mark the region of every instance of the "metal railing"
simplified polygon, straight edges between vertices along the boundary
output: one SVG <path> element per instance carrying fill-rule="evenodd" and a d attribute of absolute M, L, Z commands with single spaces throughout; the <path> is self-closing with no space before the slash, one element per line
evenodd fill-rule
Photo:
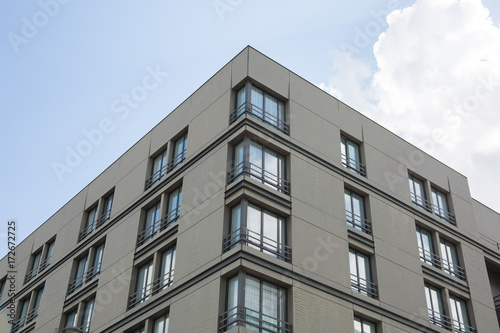
<path fill-rule="evenodd" d="M 182 152 L 172 158 L 172 160 L 165 165 L 160 169 L 152 174 L 151 176 L 146 179 L 145 186 L 145 190 L 149 189 L 152 185 L 161 180 L 166 174 L 172 170 L 177 166 L 185 161 L 186 155 L 186 150 L 185 148 Z"/>
<path fill-rule="evenodd" d="M 377 298 L 378 296 L 377 285 L 374 283 L 360 277 L 354 274 L 351 274 L 351 289 L 355 291 L 370 297 L 373 298 Z"/>
<path fill-rule="evenodd" d="M 262 252 L 269 254 L 287 262 L 291 262 L 291 248 L 282 243 L 276 241 L 251 230 L 242 227 L 232 232 L 223 239 L 223 252 L 227 251 L 237 245 L 242 244 L 258 248 Z"/>
<path fill-rule="evenodd" d="M 355 214 L 351 211 L 346 210 L 346 220 L 347 224 L 351 226 L 368 234 L 371 234 L 372 230 L 371 222 L 367 220 L 367 219 Z"/>
<path fill-rule="evenodd" d="M 174 223 L 179 219 L 180 215 L 180 204 L 179 206 L 166 215 L 161 219 L 154 222 L 151 226 L 139 233 L 137 240 L 137 246 L 139 246 L 154 238 L 160 232 L 164 230 Z"/>
<path fill-rule="evenodd" d="M 439 312 L 433 311 L 432 309 L 428 309 L 429 319 L 430 323 L 454 332 L 461 333 L 475 333 L 477 329 L 464 323 L 451 318 Z"/>
<path fill-rule="evenodd" d="M 26 274 L 24 283 L 26 283 L 30 281 L 32 279 L 39 273 L 41 272 L 50 265 L 50 261 L 51 257 L 52 256 L 48 257 L 41 262 L 39 264 L 36 268 L 34 268 Z"/>
<path fill-rule="evenodd" d="M 168 272 L 159 278 L 155 280 L 129 296 L 128 304 L 128 308 L 130 309 L 145 301 L 155 294 L 171 286 L 173 282 L 174 270 L 173 268 L 172 270 Z"/>
<path fill-rule="evenodd" d="M 496 309 L 499 309 L 500 307 L 500 295 L 498 295 L 493 298 L 494 304 Z"/>
<path fill-rule="evenodd" d="M 90 281 L 100 274 L 101 266 L 101 262 L 93 267 L 87 270 L 83 275 L 78 277 L 72 281 L 70 283 L 68 287 L 68 292 L 67 293 L 69 294 L 80 288 L 82 286 Z"/>
<path fill-rule="evenodd" d="M 442 261 L 443 270 L 448 274 L 458 278 L 464 281 L 466 281 L 466 276 L 465 269 L 452 262 L 447 260 L 443 258 Z"/>
<path fill-rule="evenodd" d="M 411 197 L 412 203 L 421 208 L 429 212 L 433 211 L 431 210 L 432 206 L 431 202 L 422 197 L 415 194 L 416 193 L 411 192 Z"/>
<path fill-rule="evenodd" d="M 241 116 L 248 114 L 273 127 L 286 134 L 290 134 L 290 127 L 288 123 L 284 121 L 264 110 L 254 105 L 249 102 L 245 102 L 233 111 L 230 115 L 230 122 L 231 124 L 237 120 Z"/>
<path fill-rule="evenodd" d="M 290 194 L 290 183 L 286 180 L 270 172 L 265 170 L 258 166 L 252 163 L 247 161 L 243 161 L 230 170 L 228 174 L 228 184 L 229 184 L 236 180 L 238 177 L 246 175 L 258 180 L 267 185 L 271 186 L 275 188 L 279 191 L 286 194 Z"/>
<path fill-rule="evenodd" d="M 278 318 L 274 318 L 242 306 L 237 306 L 220 315 L 219 330 L 223 332 L 228 330 L 233 327 L 238 326 L 247 327 L 259 332 L 268 333 L 292 333 L 292 325 Z"/>
<path fill-rule="evenodd" d="M 38 272 L 41 272 L 50 265 L 50 262 L 51 256 L 48 257 L 41 262 L 40 261 Z"/>
<path fill-rule="evenodd" d="M 349 158 L 344 154 L 341 154 L 342 160 L 342 165 L 347 168 L 352 170 L 362 176 L 366 176 L 366 166 L 361 163 L 355 159 Z"/>
<path fill-rule="evenodd" d="M 441 268 L 441 258 L 437 255 L 429 251 L 419 247 L 419 251 L 420 259 L 425 262 L 435 267 L 440 268 Z"/>
<path fill-rule="evenodd" d="M 452 214 L 448 211 L 438 207 L 439 206 L 433 205 L 433 211 L 435 215 L 451 224 L 455 225 L 456 223 L 454 215 Z"/>
<path fill-rule="evenodd" d="M 24 326 L 34 320 L 38 315 L 39 307 L 37 307 L 28 312 L 27 312 L 25 316 L 16 320 L 15 319 L 12 323 L 11 332 L 13 333 L 18 331 L 19 330 Z"/>
<path fill-rule="evenodd" d="M 98 228 L 108 221 L 110 218 L 111 209 L 103 213 L 100 217 L 96 219 L 95 223 L 96 227 L 94 228 Z"/>

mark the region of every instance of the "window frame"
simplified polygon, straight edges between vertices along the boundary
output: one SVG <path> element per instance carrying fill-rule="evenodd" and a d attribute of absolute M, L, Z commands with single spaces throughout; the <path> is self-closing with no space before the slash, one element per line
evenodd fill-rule
<path fill-rule="evenodd" d="M 363 232 L 367 234 L 372 234 L 372 225 L 367 216 L 367 212 L 365 200 L 365 196 L 348 188 L 344 188 L 345 213 L 346 215 L 346 223 L 353 228 Z M 354 209 L 354 199 L 356 199 L 361 203 L 359 207 L 361 215 L 355 214 Z M 351 209 L 349 212 L 348 206 L 348 202 Z"/>
<path fill-rule="evenodd" d="M 363 164 L 362 154 L 361 143 L 356 142 L 353 140 L 342 134 L 341 133 L 341 138 L 340 142 L 341 148 L 341 155 L 342 165 L 348 169 L 353 171 L 361 176 L 366 177 L 366 165 Z M 355 148 L 355 158 L 351 157 L 350 149 L 351 147 Z"/>
<path fill-rule="evenodd" d="M 360 316 L 356 315 L 354 315 L 354 332 L 356 333 L 377 333 L 377 324 L 371 321 L 367 320 Z M 373 332 L 372 331 L 370 327 L 370 331 L 365 331 L 364 327 L 365 325 L 369 325 L 373 326 Z M 361 331 L 358 332 L 356 329 L 356 321 L 358 321 L 360 326 L 361 326 Z"/>
<path fill-rule="evenodd" d="M 249 81 L 247 81 L 242 87 L 235 91 L 235 109 L 230 115 L 230 124 L 234 123 L 239 118 L 247 114 L 288 135 L 290 134 L 290 127 L 288 123 L 286 114 L 287 112 L 286 103 L 281 99 L 261 88 L 256 86 Z M 255 95 L 256 97 L 259 91 L 261 97 L 262 95 L 261 107 L 253 103 Z M 276 107 L 275 113 L 270 111 L 274 107 L 268 107 L 267 103 L 273 99 Z M 254 95 L 254 90 L 257 93 Z"/>
<path fill-rule="evenodd" d="M 11 332 L 13 333 L 18 331 L 35 320 L 38 316 L 40 310 L 40 306 L 43 295 L 44 289 L 44 283 L 30 292 L 24 297 L 19 300 L 16 313 L 16 318 L 12 323 L 12 327 Z"/>
<path fill-rule="evenodd" d="M 73 271 L 71 275 L 71 279 L 68 285 L 67 291 L 67 295 L 71 294 L 97 278 L 100 274 L 102 267 L 105 245 L 105 240 L 101 240 L 92 246 L 82 255 L 74 259 L 73 266 Z M 81 273 L 80 270 L 80 266 L 83 266 Z"/>
<path fill-rule="evenodd" d="M 255 203 L 243 198 L 237 203 L 233 205 L 229 208 L 229 221 L 227 229 L 229 231 L 223 240 L 223 251 L 225 252 L 241 244 L 249 246 L 259 251 L 270 255 L 286 262 L 291 262 L 291 249 L 288 245 L 288 227 L 287 218 L 284 217 Z M 260 233 L 252 229 L 249 225 L 249 207 L 260 212 Z M 266 215 L 276 219 L 276 240 L 267 237 L 265 231 L 268 228 L 265 226 L 266 220 Z M 240 211 L 238 224 L 233 223 L 234 216 L 233 211 L 238 208 Z M 276 242 L 275 250 L 267 246 L 270 241 Z"/>
<path fill-rule="evenodd" d="M 351 289 L 363 295 L 376 299 L 378 298 L 378 291 L 376 283 L 374 281 L 374 277 L 372 267 L 372 255 L 366 253 L 358 250 L 352 247 L 349 247 L 349 261 L 350 273 Z M 362 268 L 360 265 L 360 257 L 364 260 L 365 264 Z M 360 277 L 360 271 L 362 271 L 367 278 Z M 355 271 L 353 274 L 353 265 L 355 267 Z M 353 263 L 353 257 L 355 261 Z"/>
<path fill-rule="evenodd" d="M 431 213 L 431 204 L 427 198 L 426 181 L 421 178 L 413 174 L 409 173 L 408 179 L 409 181 L 410 195 L 412 203 L 417 206 Z M 417 189 L 416 184 L 421 188 L 420 195 L 417 195 Z"/>
<path fill-rule="evenodd" d="M 94 314 L 95 304 L 95 294 L 83 300 L 69 310 L 65 311 L 63 317 L 64 319 L 61 324 L 63 330 L 69 327 L 77 327 L 85 333 L 90 333 L 90 329 L 92 322 L 92 318 Z M 87 312 L 88 307 L 91 309 Z M 69 318 L 72 318 L 70 323 Z"/>
<path fill-rule="evenodd" d="M 432 207 L 432 211 L 435 215 L 441 219 L 446 221 L 454 225 L 456 224 L 454 215 L 452 214 L 451 209 L 448 198 L 448 194 L 446 192 L 442 191 L 434 186 L 431 186 Z"/>

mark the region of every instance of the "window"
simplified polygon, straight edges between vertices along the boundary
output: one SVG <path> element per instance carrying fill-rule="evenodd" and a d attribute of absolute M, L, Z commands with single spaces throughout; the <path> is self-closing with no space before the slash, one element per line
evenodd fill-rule
<path fill-rule="evenodd" d="M 180 212 L 182 195 L 182 185 L 169 192 L 167 198 L 163 197 L 146 210 L 144 223 L 142 231 L 138 234 L 137 245 L 140 246 L 156 236 L 160 232 L 166 229 L 178 220 L 180 216 Z M 165 206 L 160 203 L 167 201 L 166 212 L 165 210 Z M 166 194 L 162 194 L 164 197 Z"/>
<path fill-rule="evenodd" d="M 95 247 L 90 248 L 88 252 L 84 254 L 81 258 L 76 261 L 76 266 L 72 280 L 69 284 L 68 289 L 68 294 L 69 294 L 81 288 L 84 284 L 89 282 L 95 278 L 100 274 L 101 270 L 104 247 L 104 243 L 103 243 Z"/>
<path fill-rule="evenodd" d="M 246 274 L 242 272 L 236 276 L 227 280 L 226 301 L 226 312 L 221 315 L 220 330 L 225 331 L 236 326 L 243 326 L 247 328 L 258 332 L 271 333 L 271 332 L 288 333 L 292 331 L 291 325 L 287 321 L 287 304 L 286 289 L 271 283 Z"/>
<path fill-rule="evenodd" d="M 89 333 L 91 324 L 92 317 L 94 306 L 94 297 L 84 302 L 80 303 L 77 307 L 70 311 L 66 313 L 65 318 L 64 324 L 64 328 L 73 327 L 77 327 L 85 333 Z"/>
<path fill-rule="evenodd" d="M 165 176 L 167 172 L 167 151 L 166 149 L 159 154 L 159 155 L 154 158 L 153 163 L 151 175 L 147 180 L 146 183 L 146 189 L 163 178 L 163 176 Z"/>
<path fill-rule="evenodd" d="M 440 247 L 442 259 L 443 270 L 447 273 L 460 279 L 465 280 L 466 278 L 465 271 L 459 264 L 458 256 L 456 246 L 452 243 L 444 239 L 440 239 Z"/>
<path fill-rule="evenodd" d="M 96 228 L 100 227 L 102 225 L 110 219 L 113 200 L 114 195 L 113 193 L 104 198 L 102 205 L 101 214 L 98 219 L 97 217 L 96 224 Z"/>
<path fill-rule="evenodd" d="M 230 123 L 234 122 L 241 116 L 248 114 L 269 125 L 270 125 L 286 134 L 289 134 L 289 126 L 286 122 L 285 115 L 285 110 L 284 103 L 273 96 L 255 87 L 248 81 L 245 86 L 238 91 L 236 95 L 236 104 L 235 111 L 230 114 Z"/>
<path fill-rule="evenodd" d="M 17 319 L 12 323 L 12 332 L 16 332 L 26 325 L 33 321 L 38 315 L 41 301 L 43 293 L 43 286 L 35 290 L 28 295 L 19 302 Z"/>
<path fill-rule="evenodd" d="M 160 202 L 158 202 L 146 211 L 146 214 L 143 231 L 139 234 L 138 239 L 138 246 L 143 244 L 150 239 L 156 236 L 159 228 L 160 214 Z"/>
<path fill-rule="evenodd" d="M 169 314 L 168 313 L 164 315 L 154 320 L 154 333 L 168 333 Z"/>
<path fill-rule="evenodd" d="M 359 144 L 352 141 L 341 135 L 341 149 L 342 165 L 347 168 L 352 170 L 362 176 L 366 176 L 366 168 L 361 162 L 361 156 Z"/>
<path fill-rule="evenodd" d="M 4 277 L 4 278 L 0 280 L 0 302 L 3 294 L 3 293 L 6 283 L 6 277 Z"/>
<path fill-rule="evenodd" d="M 371 224 L 366 218 L 365 209 L 364 198 L 360 195 L 345 188 L 344 195 L 345 199 L 346 219 L 348 225 L 366 233 L 371 234 Z"/>
<path fill-rule="evenodd" d="M 233 167 L 229 174 L 228 184 L 232 182 L 239 177 L 245 175 L 249 176 L 254 179 L 267 185 L 275 188 L 281 192 L 288 194 L 290 189 L 289 184 L 285 179 L 285 157 L 249 139 L 245 139 L 234 147 Z"/>
<path fill-rule="evenodd" d="M 411 197 L 413 204 L 414 204 L 426 210 L 430 211 L 430 205 L 426 198 L 425 191 L 424 182 L 420 179 L 412 175 L 409 175 L 409 184 Z"/>
<path fill-rule="evenodd" d="M 171 286 L 173 282 L 175 262 L 176 245 L 173 245 L 160 254 L 162 256 L 155 256 L 159 260 L 150 260 L 138 267 L 136 276 L 135 287 L 135 291 L 129 298 L 129 308 L 135 307 L 137 305 L 146 301 L 153 295 Z M 159 268 L 153 269 L 159 265 Z"/>
<path fill-rule="evenodd" d="M 449 208 L 446 194 L 434 188 L 432 188 L 431 187 L 433 208 L 434 214 L 450 223 L 454 224 L 455 222 L 454 216 L 451 214 Z"/>
<path fill-rule="evenodd" d="M 376 333 L 376 324 L 373 323 L 357 316 L 355 316 L 354 319 L 354 332 L 357 333 Z"/>
<path fill-rule="evenodd" d="M 425 293 L 428 311 L 429 319 L 431 323 L 441 327 L 448 328 L 449 326 L 449 318 L 444 314 L 442 298 L 441 294 L 441 290 L 425 282 Z"/>
<path fill-rule="evenodd" d="M 28 271 L 25 277 L 25 284 L 31 280 L 39 273 L 49 266 L 55 242 L 56 241 L 52 239 L 41 247 L 41 248 L 32 255 L 31 260 Z"/>
<path fill-rule="evenodd" d="M 112 192 L 106 196 L 107 197 L 102 198 L 89 209 L 86 212 L 82 229 L 80 232 L 78 240 L 79 241 L 83 240 L 86 236 L 90 234 L 96 229 L 100 227 L 110 219 L 112 206 L 114 197 L 114 193 Z"/>
<path fill-rule="evenodd" d="M 42 250 L 41 249 L 32 255 L 30 268 L 29 269 L 26 275 L 25 279 L 25 283 L 29 282 L 29 281 L 37 275 L 40 262 L 42 254 Z"/>
<path fill-rule="evenodd" d="M 370 261 L 370 257 L 354 249 L 350 249 L 349 252 L 350 272 L 351 280 L 351 286 L 352 290 L 373 298 L 377 298 L 377 290 L 376 286 L 373 282 L 371 274 Z"/>
<path fill-rule="evenodd" d="M 143 326 L 141 327 L 136 329 L 130 332 L 131 333 L 145 333 L 145 327 Z"/>
<path fill-rule="evenodd" d="M 452 320 L 452 328 L 454 332 L 466 333 L 470 333 L 475 332 L 475 329 L 471 327 L 467 310 L 466 301 L 459 298 L 453 295 L 450 295 L 450 308 Z"/>
<path fill-rule="evenodd" d="M 229 234 L 224 238 L 223 245 L 224 251 L 228 251 L 235 246 L 241 244 L 247 245 L 285 261 L 291 261 L 292 251 L 286 244 L 286 222 L 284 218 L 257 206 L 245 200 L 243 200 L 231 209 L 231 214 L 229 226 Z"/>
<path fill-rule="evenodd" d="M 184 162 L 186 157 L 187 132 L 175 141 L 174 145 L 174 149 L 172 154 L 172 158 L 169 167 L 168 166 L 169 171 L 176 167 L 178 165 Z"/>
<path fill-rule="evenodd" d="M 441 261 L 439 257 L 436 253 L 434 249 L 432 236 L 431 232 L 421 227 L 417 226 L 417 230 L 416 232 L 419 251 L 420 259 L 425 262 L 438 268 L 440 268 Z"/>

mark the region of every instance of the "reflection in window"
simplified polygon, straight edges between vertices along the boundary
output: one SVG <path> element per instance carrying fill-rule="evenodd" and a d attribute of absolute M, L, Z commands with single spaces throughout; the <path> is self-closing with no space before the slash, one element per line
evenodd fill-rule
<path fill-rule="evenodd" d="M 366 170 L 365 166 L 361 163 L 361 159 L 360 148 L 358 144 L 350 140 L 343 136 L 341 136 L 341 148 L 342 166 L 346 167 L 363 176 L 366 176 Z"/>
<path fill-rule="evenodd" d="M 371 224 L 366 218 L 365 209 L 364 198 L 360 195 L 347 189 L 346 188 L 344 192 L 346 215 L 347 224 L 357 229 L 366 233 L 371 233 Z"/>

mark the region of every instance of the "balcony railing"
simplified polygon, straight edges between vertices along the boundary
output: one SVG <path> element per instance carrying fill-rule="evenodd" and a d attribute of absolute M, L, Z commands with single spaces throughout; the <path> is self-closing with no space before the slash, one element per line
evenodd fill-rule
<path fill-rule="evenodd" d="M 129 309 L 134 307 L 150 298 L 153 295 L 171 286 L 173 282 L 174 271 L 173 269 L 159 278 L 129 296 L 128 305 Z"/>
<path fill-rule="evenodd" d="M 27 313 L 24 317 L 20 318 L 19 319 L 12 322 L 11 332 L 13 333 L 18 331 L 27 324 L 34 320 L 38 315 L 39 307 L 36 307 Z"/>
<path fill-rule="evenodd" d="M 351 274 L 351 289 L 364 295 L 368 296 L 372 298 L 377 298 L 378 296 L 377 286 L 376 284 L 366 280 L 354 274 Z"/>
<path fill-rule="evenodd" d="M 366 166 L 362 164 L 358 161 L 354 159 L 350 158 L 348 158 L 345 154 L 341 154 L 342 160 L 342 165 L 347 168 L 352 170 L 362 176 L 366 176 Z"/>
<path fill-rule="evenodd" d="M 252 116 L 286 134 L 290 134 L 290 129 L 289 124 L 268 112 L 248 102 L 245 102 L 234 111 L 230 115 L 230 122 L 231 124 L 237 120 L 240 117 L 247 114 Z"/>
<path fill-rule="evenodd" d="M 50 265 L 51 256 L 48 257 L 41 262 L 40 261 L 38 272 L 41 272 Z"/>
<path fill-rule="evenodd" d="M 437 268 L 441 268 L 441 258 L 437 255 L 429 251 L 419 247 L 419 251 L 420 259 L 425 262 Z"/>
<path fill-rule="evenodd" d="M 227 251 L 237 245 L 242 244 L 257 248 L 262 252 L 266 253 L 285 261 L 290 262 L 291 260 L 291 248 L 282 243 L 277 242 L 277 241 L 262 235 L 246 228 L 239 228 L 223 238 L 223 251 Z"/>
<path fill-rule="evenodd" d="M 50 265 L 50 261 L 51 257 L 47 257 L 46 259 L 39 263 L 39 265 L 35 268 L 30 271 L 26 274 L 24 283 L 26 283 L 33 279 L 36 275 L 40 273 L 46 268 Z"/>
<path fill-rule="evenodd" d="M 146 179 L 145 186 L 145 190 L 149 189 L 152 185 L 161 180 L 167 173 L 171 171 L 177 166 L 181 164 L 185 161 L 186 155 L 186 150 L 183 150 L 182 152 L 172 158 L 173 159 L 160 169 L 152 174 L 151 176 Z"/>
<path fill-rule="evenodd" d="M 100 217 L 96 219 L 95 224 L 96 227 L 94 228 L 98 228 L 108 221 L 110 219 L 111 211 L 112 210 L 107 210 L 107 211 L 103 213 Z"/>
<path fill-rule="evenodd" d="M 368 234 L 371 234 L 372 230 L 371 222 L 367 220 L 367 219 L 355 214 L 351 211 L 346 210 L 346 220 L 347 224 L 351 226 Z"/>
<path fill-rule="evenodd" d="M 68 291 L 67 293 L 69 294 L 80 288 L 83 284 L 87 283 L 93 279 L 100 274 L 101 268 L 101 263 L 98 264 L 91 268 L 81 276 L 78 277 L 71 282 L 70 283 L 68 287 Z"/>
<path fill-rule="evenodd" d="M 499 295 L 497 296 L 496 296 L 493 298 L 495 307 L 496 309 L 500 309 L 500 295 Z"/>
<path fill-rule="evenodd" d="M 429 320 L 431 324 L 433 324 L 454 332 L 461 333 L 475 333 L 476 329 L 473 327 L 465 324 L 459 321 L 453 319 L 439 312 L 433 311 L 432 309 L 428 309 Z"/>
<path fill-rule="evenodd" d="M 139 246 L 154 238 L 160 232 L 167 228 L 178 220 L 180 216 L 180 206 L 176 207 L 178 208 L 173 209 L 170 213 L 166 214 L 163 218 L 153 223 L 151 226 L 139 233 L 137 241 L 137 246 Z"/>
<path fill-rule="evenodd" d="M 225 312 L 220 316 L 219 329 L 220 331 L 224 332 L 236 326 L 243 326 L 259 332 L 268 333 L 292 333 L 292 326 L 291 324 L 280 319 L 271 317 L 267 315 L 242 306 L 237 306 Z"/>
<path fill-rule="evenodd" d="M 411 194 L 412 203 L 421 208 L 429 212 L 433 211 L 432 210 L 431 208 L 432 206 L 431 202 L 420 196 L 416 195 L 416 194 L 411 192 L 410 194 Z"/>
<path fill-rule="evenodd" d="M 442 261 L 443 266 L 443 270 L 448 274 L 456 277 L 464 281 L 466 281 L 466 276 L 465 269 L 452 262 L 447 260 L 443 258 Z"/>
<path fill-rule="evenodd" d="M 274 188 L 283 193 L 288 194 L 290 193 L 290 183 L 286 180 L 254 164 L 247 161 L 243 161 L 228 172 L 228 184 L 234 182 L 238 177 L 246 175 Z"/>
<path fill-rule="evenodd" d="M 435 205 L 433 205 L 433 210 L 435 215 L 451 224 L 455 225 L 456 223 L 454 215 L 447 211 Z"/>
<path fill-rule="evenodd" d="M 108 210 L 105 212 L 94 221 L 86 227 L 81 231 L 80 230 L 78 241 L 80 241 L 90 234 L 96 229 L 103 225 L 105 223 L 110 219 L 110 216 L 111 210 Z"/>

